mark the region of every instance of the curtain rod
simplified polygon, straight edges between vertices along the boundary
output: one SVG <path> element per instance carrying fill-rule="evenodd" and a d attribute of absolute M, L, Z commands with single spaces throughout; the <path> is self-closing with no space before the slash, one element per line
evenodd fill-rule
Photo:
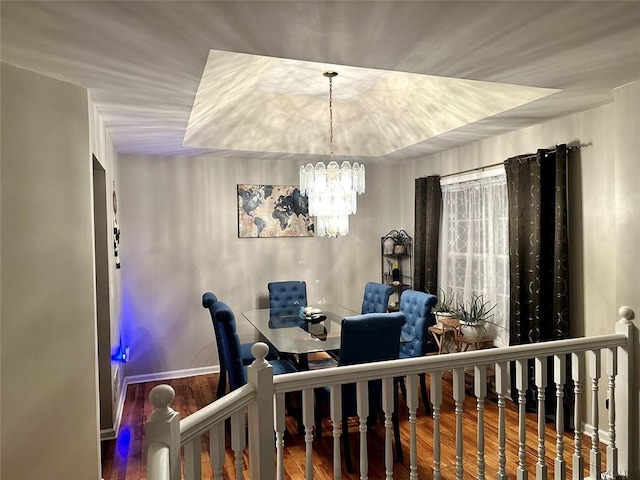
<path fill-rule="evenodd" d="M 502 165 L 504 165 L 504 161 L 488 165 L 474 168 L 450 174 L 440 176 L 441 180 L 443 178 L 460 175 L 477 171 L 483 171 L 487 169 Z M 590 143 L 574 145 L 567 146 L 567 150 L 570 152 L 577 149 L 590 146 L 592 145 L 592 142 L 588 142 Z M 534 153 L 530 154 L 521 155 L 524 157 L 534 156 L 538 153 Z M 542 149 L 551 152 L 556 152 L 556 147 L 551 149 Z"/>

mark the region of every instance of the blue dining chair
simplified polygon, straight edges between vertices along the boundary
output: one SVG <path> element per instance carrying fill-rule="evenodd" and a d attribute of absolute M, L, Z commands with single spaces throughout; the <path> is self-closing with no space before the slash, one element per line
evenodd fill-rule
<path fill-rule="evenodd" d="M 404 314 L 406 321 L 402 328 L 403 336 L 405 340 L 400 344 L 400 359 L 424 356 L 428 351 L 431 338 L 429 334 L 428 327 L 436 323 L 431 310 L 435 305 L 438 299 L 434 295 L 414 290 L 406 290 L 401 294 L 399 310 Z M 421 393 L 426 413 L 430 414 L 431 410 L 426 385 L 426 373 L 419 374 Z M 404 382 L 404 378 L 397 379 L 404 398 L 406 399 L 406 391 Z"/>
<path fill-rule="evenodd" d="M 241 355 L 241 345 L 237 334 L 235 317 L 228 305 L 218 300 L 213 306 L 214 314 L 214 327 L 217 323 L 220 334 L 220 342 L 229 380 L 229 384 L 230 392 L 247 383 L 247 367 L 243 362 Z M 273 374 L 276 375 L 287 373 L 292 373 L 297 371 L 294 365 L 285 360 L 276 359 L 269 361 L 273 369 Z"/>
<path fill-rule="evenodd" d="M 302 281 L 280 281 L 276 282 L 271 282 L 267 284 L 269 295 L 269 308 L 274 309 L 280 309 L 281 312 L 286 310 L 288 314 L 298 314 L 300 306 L 307 306 L 307 297 L 306 282 Z"/>
<path fill-rule="evenodd" d="M 218 385 L 216 392 L 217 399 L 225 394 L 227 382 L 227 367 L 223 353 L 222 336 L 219 325 L 215 320 L 215 309 L 214 307 L 218 300 L 215 294 L 211 292 L 205 292 L 202 297 L 202 306 L 209 310 L 213 324 L 220 369 Z M 240 346 L 240 355 L 243 365 L 248 365 L 252 363 L 254 358 L 251 352 L 252 343 L 242 343 Z M 272 345 L 267 342 L 269 346 L 269 352 L 266 358 L 270 361 L 278 359 L 278 352 Z"/>
<path fill-rule="evenodd" d="M 385 284 L 373 282 L 369 282 L 365 285 L 363 301 L 361 308 L 361 314 L 372 313 L 383 313 L 387 312 L 389 299 L 393 292 L 393 287 Z"/>
<path fill-rule="evenodd" d="M 342 321 L 341 338 L 341 346 L 338 363 L 339 366 L 349 365 L 397 359 L 399 355 L 401 327 L 406 323 L 404 315 L 400 312 L 392 313 L 372 313 L 349 317 L 345 317 Z M 346 469 L 351 473 L 353 468 L 351 460 L 348 431 L 348 418 L 357 415 L 357 405 L 355 384 L 347 384 L 342 386 L 342 435 Z M 381 380 L 369 381 L 369 407 L 370 415 L 375 415 L 382 410 L 382 395 Z M 396 443 L 396 451 L 401 453 L 401 449 L 398 422 L 394 423 L 394 435 Z"/>

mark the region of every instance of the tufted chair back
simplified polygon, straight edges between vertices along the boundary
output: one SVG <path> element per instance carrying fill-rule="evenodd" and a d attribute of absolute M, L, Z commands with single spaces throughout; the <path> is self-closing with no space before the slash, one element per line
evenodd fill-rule
<path fill-rule="evenodd" d="M 437 296 L 414 290 L 406 290 L 401 294 L 400 305 L 400 310 L 405 316 L 406 322 L 402 328 L 404 337 L 411 338 L 411 341 L 401 343 L 400 348 L 400 358 L 407 358 L 423 356 L 427 353 L 427 343 L 429 339 L 428 331 L 428 327 L 435 323 L 430 309 L 436 304 Z"/>
<path fill-rule="evenodd" d="M 269 307 L 272 309 L 276 308 L 286 310 L 286 315 L 292 315 L 297 314 L 300 306 L 307 306 L 307 298 L 306 283 L 303 281 L 283 281 L 279 282 L 272 282 L 268 283 L 269 299 Z"/>
<path fill-rule="evenodd" d="M 220 376 L 223 377 L 226 373 L 226 366 L 223 354 L 222 334 L 221 334 L 219 326 L 215 319 L 215 311 L 214 306 L 218 301 L 216 295 L 211 292 L 205 292 L 202 297 L 202 306 L 209 310 L 213 325 L 220 368 Z"/>
<path fill-rule="evenodd" d="M 218 301 L 213 305 L 214 327 L 217 327 L 216 335 L 220 332 L 220 344 L 229 379 L 230 390 L 232 391 L 245 384 L 247 380 L 246 373 L 241 356 L 241 344 L 236 329 L 235 317 L 229 306 L 225 302 Z"/>
<path fill-rule="evenodd" d="M 392 313 L 375 313 L 346 317 L 342 321 L 340 358 L 339 365 L 349 365 L 394 359 L 398 358 L 401 326 L 405 324 L 405 316 L 400 312 Z"/>
<path fill-rule="evenodd" d="M 393 291 L 393 286 L 382 284 L 383 283 L 368 282 L 365 286 L 364 295 L 361 310 L 361 314 L 372 313 L 383 313 L 387 312 L 389 298 Z"/>

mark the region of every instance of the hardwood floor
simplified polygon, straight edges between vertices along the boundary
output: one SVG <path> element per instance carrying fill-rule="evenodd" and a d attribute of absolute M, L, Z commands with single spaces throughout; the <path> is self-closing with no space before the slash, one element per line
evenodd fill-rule
<path fill-rule="evenodd" d="M 183 418 L 215 400 L 218 375 L 205 375 L 167 381 L 130 385 L 127 390 L 118 440 L 106 442 L 103 448 L 103 480 L 141 480 L 146 478 L 143 435 L 144 423 L 153 409 L 148 399 L 151 388 L 160 383 L 168 383 L 176 390 L 176 396 L 173 407 Z M 445 380 L 441 413 L 441 467 L 443 480 L 455 480 L 455 418 L 451 395 L 451 382 Z M 477 415 L 475 397 L 468 396 L 464 403 L 464 477 L 477 477 L 476 427 Z M 287 479 L 304 479 L 305 450 L 303 438 L 296 434 L 296 421 L 287 416 L 287 432 L 285 436 L 285 470 Z M 418 412 L 418 473 L 420 478 L 433 479 L 433 420 L 425 414 L 422 406 Z M 485 401 L 485 478 L 495 478 L 498 464 L 497 419 L 497 405 L 492 401 Z M 331 422 L 326 418 L 322 424 L 322 437 L 314 442 L 314 479 L 332 479 L 332 449 Z M 372 480 L 384 478 L 384 427 L 379 423 L 369 429 L 369 476 Z M 518 418 L 515 405 L 507 401 L 507 475 L 515 479 L 518 462 Z M 394 478 L 409 478 L 409 427 L 406 408 L 401 398 L 400 404 L 401 433 L 405 462 L 394 464 Z M 527 414 L 526 458 L 530 476 L 535 476 L 535 465 L 538 455 L 536 414 Z M 545 436 L 546 462 L 549 478 L 553 478 L 553 460 L 556 455 L 555 425 L 548 423 Z M 343 479 L 358 479 L 358 432 L 355 422 L 350 424 L 349 432 L 355 472 L 349 475 L 343 467 Z M 564 438 L 564 458 L 567 464 L 567 478 L 571 478 L 572 456 L 574 449 L 573 432 L 566 432 Z M 203 478 L 212 478 L 207 449 L 203 450 Z M 586 467 L 589 461 L 590 437 L 583 436 L 582 450 Z M 233 456 L 228 449 L 225 476 L 233 470 Z M 604 446 L 600 444 L 600 451 L 604 452 Z M 582 477 L 589 476 L 586 469 Z M 245 449 L 245 466 L 247 461 Z"/>

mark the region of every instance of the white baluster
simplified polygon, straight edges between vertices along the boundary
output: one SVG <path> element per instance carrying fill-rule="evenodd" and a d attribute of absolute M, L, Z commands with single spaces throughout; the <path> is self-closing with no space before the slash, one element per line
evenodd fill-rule
<path fill-rule="evenodd" d="M 303 424 L 305 429 L 305 447 L 306 457 L 305 478 L 311 480 L 313 479 L 313 436 L 314 426 L 314 389 L 304 389 L 302 392 L 303 420 Z"/>
<path fill-rule="evenodd" d="M 564 450 L 564 386 L 566 382 L 566 355 L 556 355 L 554 358 L 554 381 L 556 385 L 556 457 L 554 463 L 554 476 L 555 480 L 566 480 L 566 463 L 563 456 Z"/>
<path fill-rule="evenodd" d="M 333 426 L 332 430 L 333 440 L 333 467 L 334 479 L 339 480 L 341 479 L 341 464 L 340 443 L 342 408 L 342 391 L 340 385 L 330 385 L 330 414 Z M 348 435 L 348 425 L 343 425 L 344 434 Z"/>
<path fill-rule="evenodd" d="M 456 480 L 462 480 L 464 472 L 463 461 L 463 446 L 464 442 L 463 435 L 463 404 L 465 397 L 465 383 L 464 368 L 455 368 L 453 371 L 453 396 L 455 405 L 456 425 Z"/>
<path fill-rule="evenodd" d="M 441 430 L 440 432 L 441 418 L 442 390 L 442 371 L 436 371 L 431 373 L 430 378 L 430 393 L 432 406 L 433 422 L 433 447 L 434 465 L 433 476 L 434 480 L 441 480 Z"/>
<path fill-rule="evenodd" d="M 572 459 L 572 475 L 574 480 L 583 480 L 584 461 L 581 453 L 582 444 L 582 385 L 584 373 L 584 352 L 576 352 L 572 354 L 572 378 L 574 382 L 574 451 Z"/>
<path fill-rule="evenodd" d="M 410 480 L 415 480 L 418 478 L 417 457 L 417 421 L 418 399 L 418 375 L 412 374 L 407 376 L 407 405 L 409 413 L 410 439 L 410 472 L 409 476 Z"/>
<path fill-rule="evenodd" d="M 592 380 L 591 413 L 591 421 L 593 428 L 590 455 L 590 474 L 591 478 L 600 479 L 601 463 L 601 455 L 599 449 L 599 380 L 601 376 L 601 357 L 600 350 L 596 350 L 587 352 L 589 363 L 590 376 Z"/>
<path fill-rule="evenodd" d="M 545 448 L 545 419 L 546 415 L 545 406 L 545 391 L 547 384 L 547 357 L 535 357 L 535 382 L 537 390 L 538 416 L 538 449 L 538 456 L 536 464 L 536 476 L 537 480 L 547 480 L 547 468 L 545 462 L 545 457 L 546 453 Z"/>
<path fill-rule="evenodd" d="M 508 364 L 504 363 L 497 363 L 495 366 L 495 386 L 498 399 L 498 468 L 496 480 L 507 480 L 506 467 L 506 427 L 505 410 L 506 404 L 505 400 L 509 384 L 508 380 L 509 376 Z"/>
<path fill-rule="evenodd" d="M 385 440 L 385 476 L 386 480 L 393 480 L 393 447 L 392 443 L 393 435 L 393 425 L 392 418 L 394 411 L 394 379 L 390 377 L 382 379 L 382 406 L 384 414 Z"/>
<path fill-rule="evenodd" d="M 185 480 L 202 480 L 201 452 L 201 441 L 200 437 L 196 437 L 196 438 L 188 442 L 184 446 Z"/>
<path fill-rule="evenodd" d="M 225 458 L 225 426 L 224 421 L 213 426 L 209 430 L 209 449 L 210 461 L 214 477 L 215 480 L 219 480 L 223 478 L 223 470 Z"/>
<path fill-rule="evenodd" d="M 484 451 L 485 445 L 484 418 L 484 404 L 487 392 L 487 388 L 486 365 L 479 365 L 474 367 L 474 388 L 477 401 L 477 463 L 478 471 L 477 480 L 484 480 L 485 476 L 485 455 Z"/>
<path fill-rule="evenodd" d="M 360 445 L 360 480 L 368 480 L 368 458 L 367 435 L 367 419 L 369 415 L 368 381 L 363 382 L 361 381 L 356 383 L 357 411 L 359 419 Z"/>
<path fill-rule="evenodd" d="M 246 445 L 245 426 L 245 414 L 244 409 L 233 414 L 231 418 L 231 446 L 234 453 L 234 460 L 236 480 L 243 480 L 243 451 Z"/>
<path fill-rule="evenodd" d="M 616 416 L 616 406 L 615 380 L 618 372 L 617 363 L 617 352 L 615 348 L 606 349 L 607 363 L 608 387 L 608 421 L 609 443 L 607 447 L 607 473 L 614 478 L 618 470 L 618 450 L 616 444 L 616 426 L 615 422 Z"/>
<path fill-rule="evenodd" d="M 276 474 L 278 480 L 284 480 L 284 443 L 285 421 L 285 395 L 282 393 L 277 393 L 274 398 L 274 426 L 276 438 Z"/>
<path fill-rule="evenodd" d="M 527 369 L 527 360 L 516 360 L 516 386 L 518 393 L 519 417 L 519 440 L 518 457 L 517 480 L 527 480 L 528 474 L 526 463 L 526 391 L 528 382 Z"/>

